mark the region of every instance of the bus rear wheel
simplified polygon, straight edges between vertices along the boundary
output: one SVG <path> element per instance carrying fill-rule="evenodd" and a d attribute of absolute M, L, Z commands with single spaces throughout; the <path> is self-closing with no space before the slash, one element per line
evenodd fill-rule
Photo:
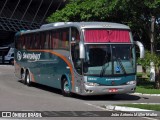
<path fill-rule="evenodd" d="M 21 76 L 21 79 L 22 83 L 26 84 L 25 83 L 25 74 L 24 70 L 21 70 L 21 74 L 20 72 Z"/>
<path fill-rule="evenodd" d="M 69 84 L 67 79 L 65 78 L 63 78 L 62 81 L 62 92 L 63 96 L 70 97 L 72 95 L 69 88 Z"/>
<path fill-rule="evenodd" d="M 27 86 L 31 86 L 31 81 L 29 71 L 27 71 L 26 74 L 25 79 L 25 83 Z"/>

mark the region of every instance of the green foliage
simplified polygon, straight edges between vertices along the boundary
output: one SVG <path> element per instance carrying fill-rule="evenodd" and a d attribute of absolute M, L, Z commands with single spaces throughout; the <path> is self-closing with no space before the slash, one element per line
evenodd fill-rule
<path fill-rule="evenodd" d="M 158 10 L 160 10 L 159 6 L 160 0 L 156 0 L 152 1 L 146 0 L 142 1 L 136 0 L 111 0 L 86 0 L 70 0 L 70 3 L 66 5 L 66 7 L 61 10 L 58 10 L 49 17 L 48 17 L 47 21 L 49 22 L 66 21 L 95 21 L 93 20 L 102 21 L 109 21 L 122 22 L 126 22 L 132 25 L 131 23 L 135 22 L 137 23 L 140 19 L 144 19 L 143 20 L 149 17 L 150 19 L 151 14 Z M 149 21 L 149 19 L 146 20 Z"/>
<path fill-rule="evenodd" d="M 67 4 L 65 8 L 61 10 L 59 10 L 54 13 L 49 17 L 48 17 L 47 21 L 50 22 L 65 21 L 63 22 L 72 21 L 90 21 L 99 20 L 103 20 L 106 12 L 106 8 L 105 5 L 106 7 L 105 1 L 107 0 L 83 0 L 85 1 L 81 0 L 77 0 L 74 2 L 72 1 L 68 4 Z"/>
<path fill-rule="evenodd" d="M 150 51 L 145 51 L 145 58 L 143 59 L 138 58 L 137 63 L 143 65 L 141 66 L 145 69 L 147 69 L 148 66 L 149 68 L 151 61 L 152 61 L 157 69 L 160 65 L 160 56 L 154 53 L 152 55 Z"/>
<path fill-rule="evenodd" d="M 142 65 L 142 67 L 147 68 L 147 66 L 150 66 L 150 63 L 151 61 L 154 62 L 155 66 L 158 67 L 160 66 L 160 56 L 155 54 L 152 54 L 148 51 L 146 51 L 145 54 L 145 58 L 143 59 L 138 58 L 137 63 Z"/>
<path fill-rule="evenodd" d="M 146 48 L 150 49 L 150 38 L 150 36 L 151 16 L 155 16 L 157 24 L 155 24 L 155 44 L 160 44 L 160 36 L 159 32 L 160 28 L 160 11 L 160 0 L 142 0 L 144 1 L 136 0 L 70 0 L 70 1 L 62 10 L 58 10 L 50 16 L 47 19 L 48 22 L 58 22 L 77 21 L 75 22 L 84 21 L 101 21 L 116 22 L 126 24 L 130 26 L 132 30 L 135 40 L 137 40 L 142 41 L 145 45 Z"/>

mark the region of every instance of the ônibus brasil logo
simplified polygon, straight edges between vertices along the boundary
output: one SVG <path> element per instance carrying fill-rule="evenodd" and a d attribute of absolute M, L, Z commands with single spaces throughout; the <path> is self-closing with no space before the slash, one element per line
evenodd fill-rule
<path fill-rule="evenodd" d="M 40 59 L 41 55 L 41 53 L 37 54 L 33 53 L 27 53 L 23 52 L 23 55 L 19 50 L 17 53 L 17 58 L 20 62 L 21 59 L 34 60 L 36 61 Z"/>

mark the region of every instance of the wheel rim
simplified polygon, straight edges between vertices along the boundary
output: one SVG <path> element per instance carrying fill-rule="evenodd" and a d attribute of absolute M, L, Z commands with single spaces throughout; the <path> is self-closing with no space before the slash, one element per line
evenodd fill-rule
<path fill-rule="evenodd" d="M 64 90 L 65 92 L 69 92 L 69 86 L 68 81 L 65 81 L 64 86 Z"/>
<path fill-rule="evenodd" d="M 23 72 L 21 75 L 21 79 L 24 80 L 25 76 L 25 74 Z"/>
<path fill-rule="evenodd" d="M 29 75 L 28 73 L 27 78 L 26 80 L 29 85 L 30 81 Z"/>

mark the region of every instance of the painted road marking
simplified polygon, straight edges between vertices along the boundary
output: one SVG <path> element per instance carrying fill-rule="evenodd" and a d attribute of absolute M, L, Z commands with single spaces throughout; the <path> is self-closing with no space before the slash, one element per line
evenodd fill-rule
<path fill-rule="evenodd" d="M 95 105 L 94 105 L 90 103 L 83 103 L 90 106 L 92 106 L 99 109 L 103 110 L 107 111 L 105 110 L 110 111 L 117 111 L 115 110 L 108 109 Z M 148 120 L 160 120 L 158 118 L 156 119 L 157 118 L 145 117 L 140 117 Z M 122 112 L 123 112 L 123 111 L 122 110 Z M 157 117 L 158 117 L 158 116 L 157 115 Z"/>

